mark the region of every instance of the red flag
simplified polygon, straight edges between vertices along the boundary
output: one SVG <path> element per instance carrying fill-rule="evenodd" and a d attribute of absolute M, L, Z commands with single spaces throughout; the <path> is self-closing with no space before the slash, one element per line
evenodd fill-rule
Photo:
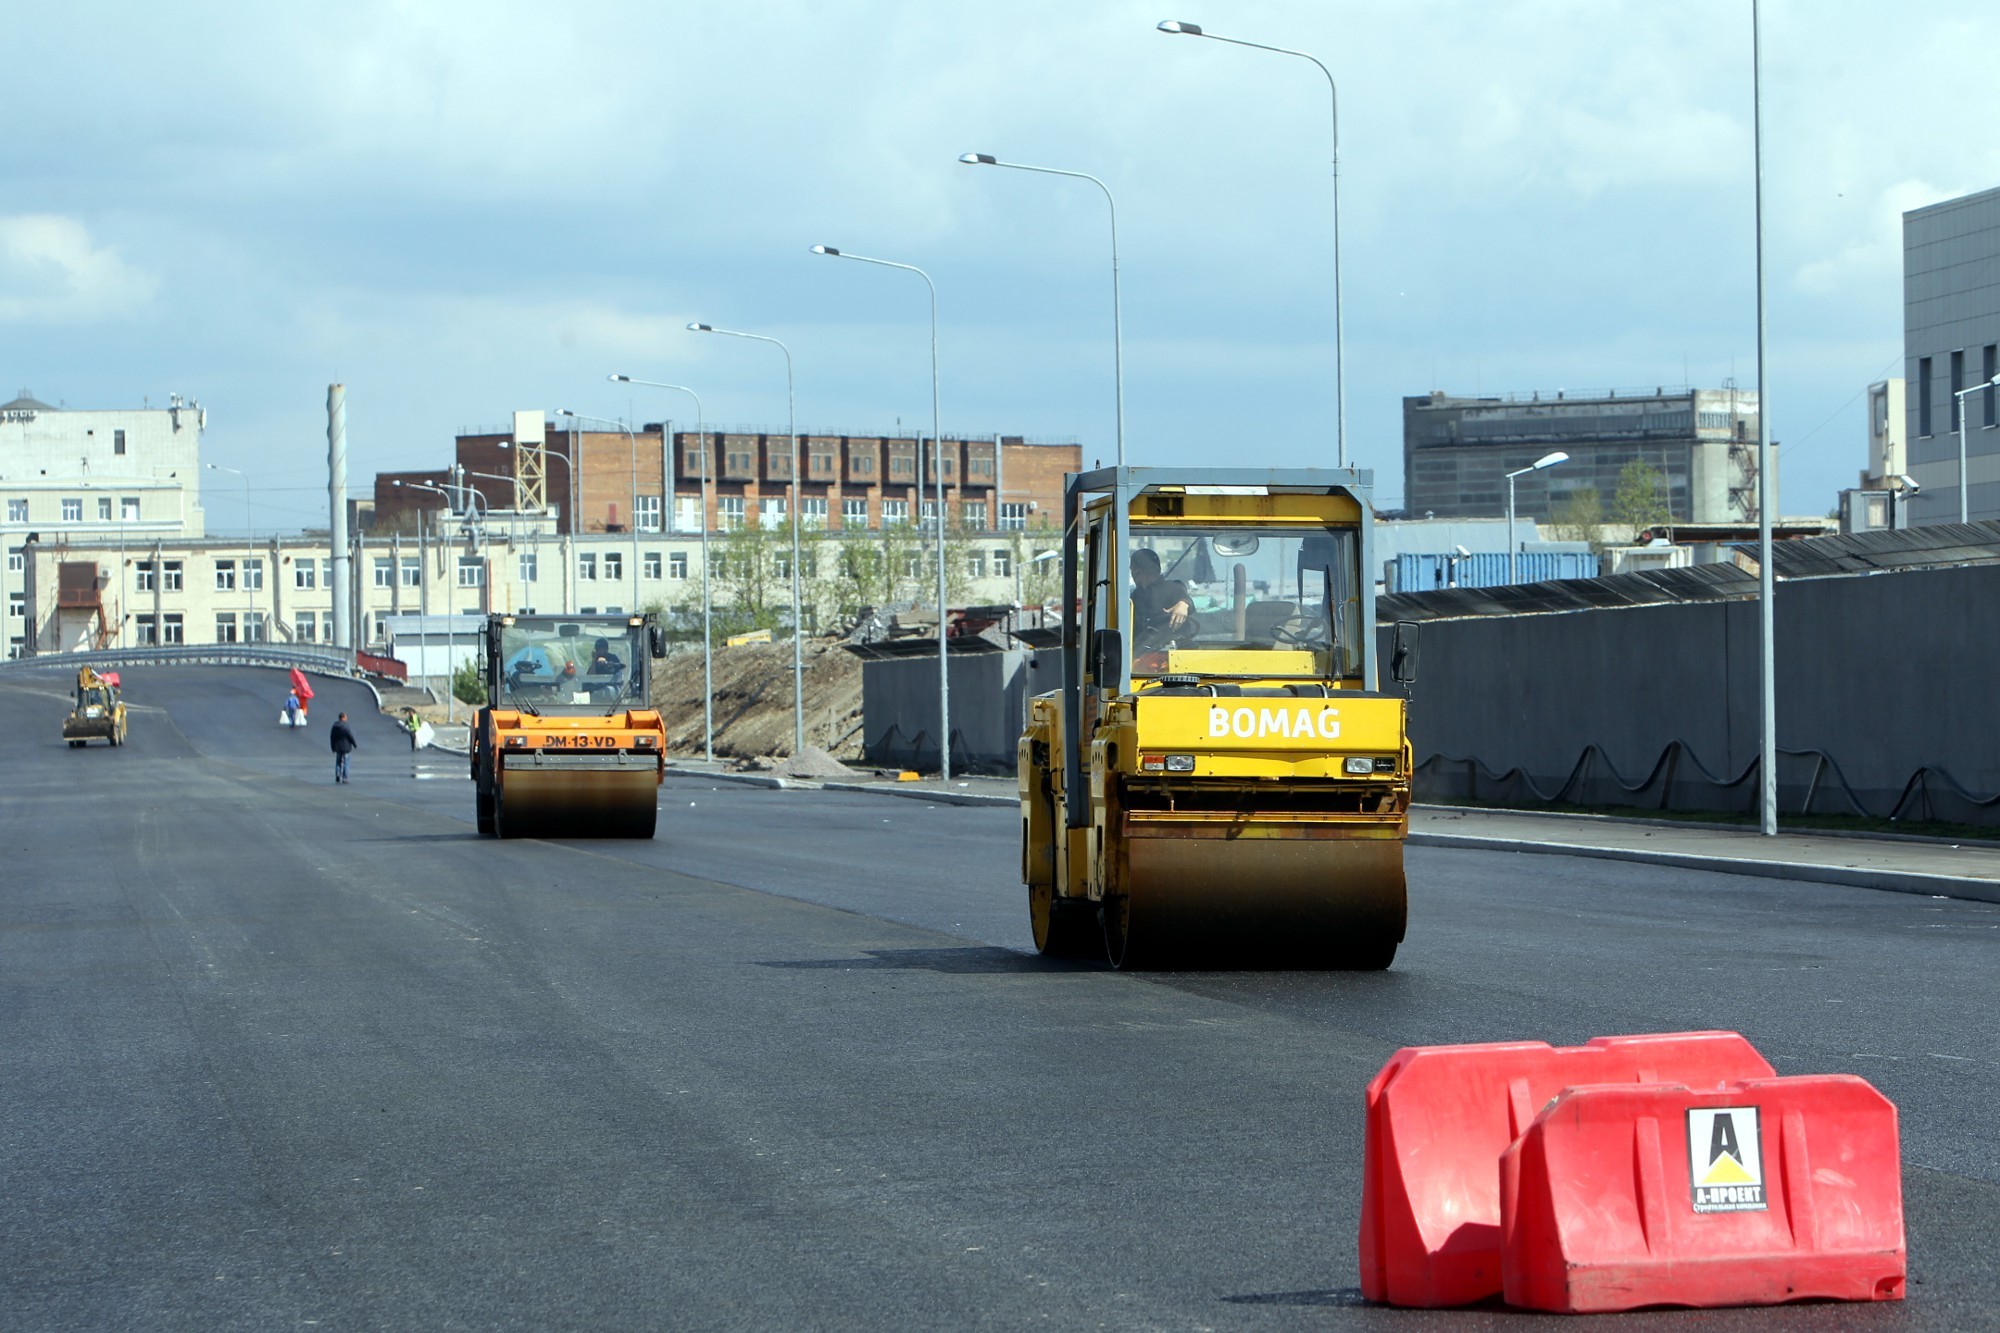
<path fill-rule="evenodd" d="M 293 690 L 297 693 L 302 702 L 312 700 L 313 692 L 303 672 L 295 667 L 290 670 L 290 679 Z"/>

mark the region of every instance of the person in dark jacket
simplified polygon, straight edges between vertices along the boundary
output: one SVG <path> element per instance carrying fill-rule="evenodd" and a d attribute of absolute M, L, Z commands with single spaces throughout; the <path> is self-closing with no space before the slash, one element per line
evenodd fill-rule
<path fill-rule="evenodd" d="M 359 746 L 348 723 L 346 712 L 341 712 L 330 730 L 330 744 L 335 757 L 335 779 L 336 783 L 348 781 L 349 754 Z"/>

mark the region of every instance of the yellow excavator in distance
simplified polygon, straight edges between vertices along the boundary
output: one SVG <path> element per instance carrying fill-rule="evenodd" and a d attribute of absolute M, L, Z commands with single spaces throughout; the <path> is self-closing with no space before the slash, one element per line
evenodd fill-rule
<path fill-rule="evenodd" d="M 98 672 L 87 665 L 78 670 L 75 705 L 65 720 L 62 733 L 70 748 L 82 748 L 88 740 L 101 739 L 113 746 L 123 745 L 127 738 L 127 709 L 120 696 L 120 678 L 117 672 Z"/>
<path fill-rule="evenodd" d="M 1378 692 L 1368 477 L 1353 470 L 1111 468 L 1066 476 L 1064 497 L 1062 689 L 1034 697 L 1018 753 L 1023 865 L 1035 945 L 1046 955 L 1105 957 L 1116 967 L 1243 966 L 1380 969 L 1392 963 L 1406 926 L 1403 856 L 1412 781 L 1404 695 Z M 1394 679 L 1406 683 L 1415 675 L 1416 626 L 1397 625 L 1391 651 Z"/>

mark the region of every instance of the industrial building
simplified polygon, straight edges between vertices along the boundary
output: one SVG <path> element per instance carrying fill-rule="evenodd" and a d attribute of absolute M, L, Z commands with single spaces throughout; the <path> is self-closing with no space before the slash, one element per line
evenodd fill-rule
<path fill-rule="evenodd" d="M 26 390 L 0 407 L 0 545 L 6 556 L 0 587 L 5 592 L 7 656 L 21 656 L 26 644 L 29 600 L 24 549 L 32 535 L 47 545 L 78 541 L 113 550 L 140 548 L 157 541 L 200 539 L 206 527 L 200 499 L 200 444 L 207 412 L 197 403 L 172 394 L 164 408 L 75 409 L 47 404 Z"/>
<path fill-rule="evenodd" d="M 1503 515 L 1508 507 L 1507 473 L 1525 470 L 1546 454 L 1560 450 L 1570 456 L 1560 465 L 1526 473 L 1515 481 L 1517 516 L 1549 522 L 1555 505 L 1572 492 L 1594 487 L 1607 509 L 1626 465 L 1641 460 L 1663 475 L 1669 513 L 1676 520 L 1700 523 L 1739 523 L 1756 519 L 1758 500 L 1758 394 L 1728 386 L 1722 389 L 1618 390 L 1576 395 L 1561 390 L 1497 397 L 1458 397 L 1440 391 L 1403 400 L 1405 509 L 1411 518 L 1454 519 Z"/>
<path fill-rule="evenodd" d="M 2000 518 L 2000 392 L 1989 383 L 2000 373 L 2000 189 L 1992 189 L 1903 214 L 1907 450 L 1908 472 L 1921 489 L 1906 498 L 1909 526 L 1961 521 L 1961 450 L 1969 478 L 1963 508 L 1969 520 Z"/>
<path fill-rule="evenodd" d="M 582 429 L 575 417 L 517 411 L 512 426 L 463 432 L 456 437 L 453 469 L 378 475 L 367 523 L 373 532 L 415 531 L 414 513 L 446 503 L 437 491 L 477 490 L 485 508 L 551 513 L 558 532 L 671 534 L 787 525 L 794 466 L 788 433 L 753 430 L 681 430 L 660 421 L 630 431 Z M 947 527 L 976 533 L 1026 530 L 1060 512 L 1063 473 L 1082 469 L 1081 447 L 1075 440 L 1037 441 L 1015 436 L 947 437 L 940 452 L 923 436 L 801 433 L 796 469 L 802 523 L 828 533 L 934 522 L 940 465 Z M 703 507 L 703 475 L 709 478 L 707 508 Z"/>

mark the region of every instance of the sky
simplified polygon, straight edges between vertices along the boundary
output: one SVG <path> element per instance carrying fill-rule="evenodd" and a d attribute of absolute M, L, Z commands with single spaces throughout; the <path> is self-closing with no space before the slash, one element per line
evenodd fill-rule
<path fill-rule="evenodd" d="M 84 409 L 160 406 L 176 391 L 207 407 L 206 459 L 251 474 L 248 521 L 262 532 L 326 524 L 326 386 L 346 384 L 350 488 L 365 492 L 377 470 L 443 467 L 465 428 L 497 428 L 518 408 L 693 427 L 692 399 L 607 382 L 607 374 L 695 388 L 708 425 L 781 431 L 787 427 L 786 357 L 777 346 L 687 331 L 690 320 L 778 339 L 788 349 L 799 430 L 878 434 L 929 429 L 932 413 L 930 293 L 915 273 L 814 255 L 815 244 L 922 268 L 937 289 L 938 399 L 946 433 L 1081 441 L 1086 464 L 1116 461 L 1120 376 L 1127 462 L 1155 465 L 1327 466 L 1335 461 L 1335 238 L 1338 238 L 1346 442 L 1353 463 L 1375 471 L 1378 506 L 1401 503 L 1401 398 L 1438 389 L 1454 394 L 1757 386 L 1755 174 L 1750 0 L 514 0 L 40 5 L 9 15 L 9 78 L 0 86 L 0 391 Z M 2000 7 L 1909 9 L 1886 0 L 1768 0 L 1762 5 L 1766 398 L 1786 514 L 1825 514 L 1866 463 L 1865 386 L 1902 372 L 1901 229 L 1903 211 L 2000 184 Z M 1160 32 L 1164 18 L 1317 57 L 1338 87 L 1338 229 L 1335 233 L 1333 93 L 1307 60 Z M 957 162 L 967 151 L 1102 180 L 1114 203 L 1121 337 L 1114 339 L 1111 207 L 1091 181 Z M 211 531 L 243 531 L 243 488 L 234 479 L 205 496 Z"/>

